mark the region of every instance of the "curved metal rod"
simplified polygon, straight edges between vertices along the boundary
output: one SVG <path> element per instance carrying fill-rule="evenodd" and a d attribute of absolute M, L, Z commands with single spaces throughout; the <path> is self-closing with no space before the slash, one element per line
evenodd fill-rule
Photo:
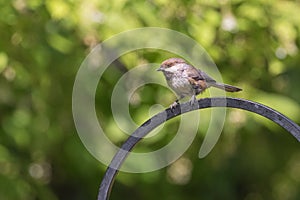
<path fill-rule="evenodd" d="M 204 98 L 198 100 L 198 105 L 194 106 L 190 106 L 189 102 L 178 105 L 177 107 L 171 110 L 170 108 L 167 109 L 154 116 L 139 127 L 125 142 L 122 146 L 120 151 L 116 153 L 110 165 L 107 169 L 101 183 L 98 196 L 98 200 L 108 200 L 112 186 L 119 169 L 122 164 L 134 146 L 145 136 L 152 130 L 161 124 L 168 120 L 184 113 L 199 109 L 202 109 L 212 107 L 228 107 L 241 109 L 256 113 L 269 119 L 276 123 L 285 129 L 291 134 L 300 142 L 300 126 L 284 115 L 273 109 L 259 103 L 243 99 L 233 98 Z M 114 168 L 110 167 L 114 165 Z"/>

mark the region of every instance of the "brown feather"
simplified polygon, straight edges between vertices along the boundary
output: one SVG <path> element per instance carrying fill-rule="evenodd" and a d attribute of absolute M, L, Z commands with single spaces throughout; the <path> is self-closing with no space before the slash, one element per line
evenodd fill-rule
<path fill-rule="evenodd" d="M 226 84 L 218 83 L 214 83 L 216 84 L 212 84 L 211 86 L 224 90 L 227 92 L 237 92 L 242 91 L 242 89 L 235 86 L 230 85 Z"/>

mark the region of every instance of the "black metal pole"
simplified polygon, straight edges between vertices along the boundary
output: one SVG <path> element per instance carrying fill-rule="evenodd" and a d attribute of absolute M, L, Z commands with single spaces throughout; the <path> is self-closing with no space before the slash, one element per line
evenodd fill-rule
<path fill-rule="evenodd" d="M 300 142 L 300 126 L 284 115 L 277 111 L 259 103 L 243 99 L 233 98 L 204 98 L 198 100 L 198 105 L 194 106 L 190 106 L 189 102 L 178 105 L 176 108 L 172 109 L 169 108 L 162 112 L 154 116 L 148 120 L 135 131 L 125 142 L 122 146 L 120 151 L 116 153 L 110 165 L 107 169 L 101 183 L 98 196 L 98 200 L 108 200 L 112 186 L 119 169 L 122 164 L 134 146 L 145 136 L 158 126 L 168 120 L 184 113 L 199 109 L 202 109 L 212 107 L 225 107 L 236 108 L 249 111 L 258 114 L 267 118 L 271 120 L 279 125 L 285 129 L 291 134 Z M 113 168 L 110 166 L 114 166 Z"/>

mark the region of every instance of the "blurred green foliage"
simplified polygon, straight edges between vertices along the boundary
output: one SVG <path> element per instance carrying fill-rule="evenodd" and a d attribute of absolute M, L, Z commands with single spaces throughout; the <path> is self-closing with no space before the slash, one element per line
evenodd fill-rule
<path fill-rule="evenodd" d="M 299 52 L 300 40 L 300 1 L 240 0 L 188 0 L 182 1 L 158 0 L 138 1 L 120 0 L 103 1 L 89 0 L 0 0 L 0 195 L 0 199 L 12 200 L 17 199 L 29 200 L 34 199 L 96 199 L 98 189 L 105 167 L 90 155 L 81 143 L 72 120 L 71 100 L 72 88 L 76 73 L 81 63 L 90 50 L 98 43 L 120 32 L 134 28 L 149 26 L 165 27 L 184 33 L 198 41 L 209 53 L 219 68 L 225 81 L 242 87 L 244 91 L 236 96 L 258 101 L 280 111 L 300 124 L 300 56 Z M 287 200 L 300 199 L 300 150 L 298 142 L 281 128 L 262 118 L 243 111 L 229 109 L 223 133 L 220 140 L 209 156 L 201 160 L 196 157 L 206 131 L 201 129 L 193 144 L 183 157 L 170 166 L 158 171 L 144 174 L 132 174 L 120 173 L 112 192 L 112 199 L 228 199 L 240 199 L 253 200 L 270 199 Z M 110 96 L 115 84 L 124 72 L 142 63 L 160 62 L 172 55 L 166 51 L 141 50 L 124 55 L 108 69 L 100 81 L 106 92 L 97 92 L 96 107 L 100 122 L 114 142 L 120 145 L 127 136 L 122 134 L 114 122 L 110 108 Z M 174 95 L 165 88 L 154 85 L 148 85 L 136 92 L 137 100 L 130 107 L 131 115 L 139 124 L 149 117 L 148 110 L 153 104 L 160 103 L 167 107 L 174 99 Z M 154 139 L 141 143 L 136 150 L 149 150 L 157 148 L 171 140 L 176 131 L 178 120 L 173 120 L 167 123 L 167 128 Z M 203 127 L 209 122 L 203 117 Z M 205 116 L 208 111 L 200 112 Z"/>

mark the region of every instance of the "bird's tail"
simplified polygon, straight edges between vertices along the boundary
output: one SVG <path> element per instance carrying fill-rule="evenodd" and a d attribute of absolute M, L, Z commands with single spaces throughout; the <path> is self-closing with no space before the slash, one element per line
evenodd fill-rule
<path fill-rule="evenodd" d="M 230 85 L 221 83 L 215 83 L 210 86 L 212 86 L 226 91 L 227 92 L 237 92 L 242 91 L 242 89 L 235 86 Z"/>

